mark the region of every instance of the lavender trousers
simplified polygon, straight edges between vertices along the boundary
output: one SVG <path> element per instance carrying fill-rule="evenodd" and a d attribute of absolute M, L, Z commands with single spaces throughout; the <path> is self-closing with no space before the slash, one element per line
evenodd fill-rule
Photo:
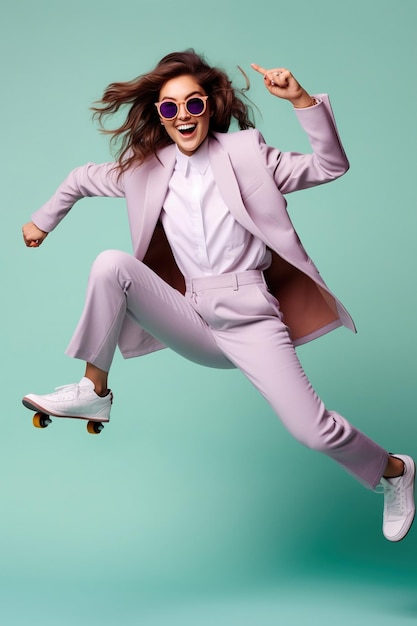
<path fill-rule="evenodd" d="M 129 316 L 154 337 L 184 357 L 202 365 L 219 368 L 239 368 L 266 399 L 291 434 L 304 445 L 327 455 L 340 464 L 371 490 L 379 483 L 388 459 L 388 453 L 358 430 L 336 412 L 328 411 L 312 387 L 298 359 L 287 328 L 283 321 L 278 302 L 268 290 L 261 271 L 253 271 L 187 280 L 185 296 L 171 287 L 144 264 L 125 252 L 109 250 L 100 254 L 95 261 L 90 274 L 84 311 L 67 350 L 68 355 L 91 363 L 103 370 L 109 371 L 125 316 Z"/>

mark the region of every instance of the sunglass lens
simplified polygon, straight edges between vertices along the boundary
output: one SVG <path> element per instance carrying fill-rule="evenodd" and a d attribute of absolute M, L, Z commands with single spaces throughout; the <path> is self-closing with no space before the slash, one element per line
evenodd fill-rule
<path fill-rule="evenodd" d="M 187 108 L 188 112 L 192 115 L 199 115 L 203 112 L 205 104 L 204 100 L 200 98 L 196 97 L 197 98 L 192 98 L 187 101 Z"/>
<path fill-rule="evenodd" d="M 165 101 L 167 102 L 162 102 L 160 105 L 160 115 L 167 119 L 171 119 L 175 117 L 177 113 L 178 109 L 176 103 L 169 101 Z"/>

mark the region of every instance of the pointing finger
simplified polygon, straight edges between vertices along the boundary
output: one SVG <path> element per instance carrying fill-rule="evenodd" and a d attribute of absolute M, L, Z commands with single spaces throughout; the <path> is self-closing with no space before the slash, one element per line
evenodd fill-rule
<path fill-rule="evenodd" d="M 263 75 L 265 75 L 265 74 L 267 70 L 261 66 L 257 65 L 259 64 L 252 63 L 251 66 L 254 70 Z"/>

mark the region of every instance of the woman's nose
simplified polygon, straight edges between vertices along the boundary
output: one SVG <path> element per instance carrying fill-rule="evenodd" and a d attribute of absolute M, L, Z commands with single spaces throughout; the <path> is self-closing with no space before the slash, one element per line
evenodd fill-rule
<path fill-rule="evenodd" d="M 190 115 L 186 108 L 186 107 L 185 103 L 182 103 L 177 106 L 179 106 L 179 110 L 178 117 L 181 119 L 186 119 L 191 116 Z"/>

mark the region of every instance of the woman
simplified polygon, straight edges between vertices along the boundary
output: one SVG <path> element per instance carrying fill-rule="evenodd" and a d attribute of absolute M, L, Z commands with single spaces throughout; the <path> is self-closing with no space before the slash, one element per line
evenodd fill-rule
<path fill-rule="evenodd" d="M 311 387 L 293 348 L 343 324 L 354 331 L 354 324 L 345 308 L 330 291 L 302 246 L 288 216 L 284 194 L 328 182 L 344 174 L 349 166 L 338 136 L 328 97 L 309 95 L 286 68 L 267 70 L 253 63 L 252 68 L 261 74 L 268 93 L 291 102 L 312 146 L 313 154 L 284 153 L 267 145 L 250 120 L 247 106 L 222 71 L 209 65 L 192 51 L 167 54 L 152 71 L 130 82 L 110 84 L 95 112 L 100 120 L 129 104 L 125 123 L 113 133 L 113 139 L 122 139 L 117 163 L 89 164 L 72 171 L 50 200 L 32 216 L 32 221 L 22 228 L 27 247 L 38 247 L 77 201 L 84 196 L 126 197 L 135 256 L 113 250 L 102 252 L 92 266 L 83 314 L 66 353 L 87 363 L 85 373 L 79 384 L 69 385 L 45 395 L 29 394 L 22 399 L 25 407 L 58 416 L 80 416 L 103 423 L 109 420 L 112 396 L 108 386 L 108 374 L 117 343 L 126 359 L 168 346 L 185 357 L 203 365 L 222 368 L 238 367 L 266 398 L 289 431 L 303 444 L 329 455 L 369 488 L 382 487 L 385 495 L 383 531 L 387 539 L 397 542 L 407 534 L 414 517 L 414 461 L 406 455 L 391 455 L 334 412 L 328 411 Z M 237 121 L 240 131 L 228 132 L 232 117 Z"/>

